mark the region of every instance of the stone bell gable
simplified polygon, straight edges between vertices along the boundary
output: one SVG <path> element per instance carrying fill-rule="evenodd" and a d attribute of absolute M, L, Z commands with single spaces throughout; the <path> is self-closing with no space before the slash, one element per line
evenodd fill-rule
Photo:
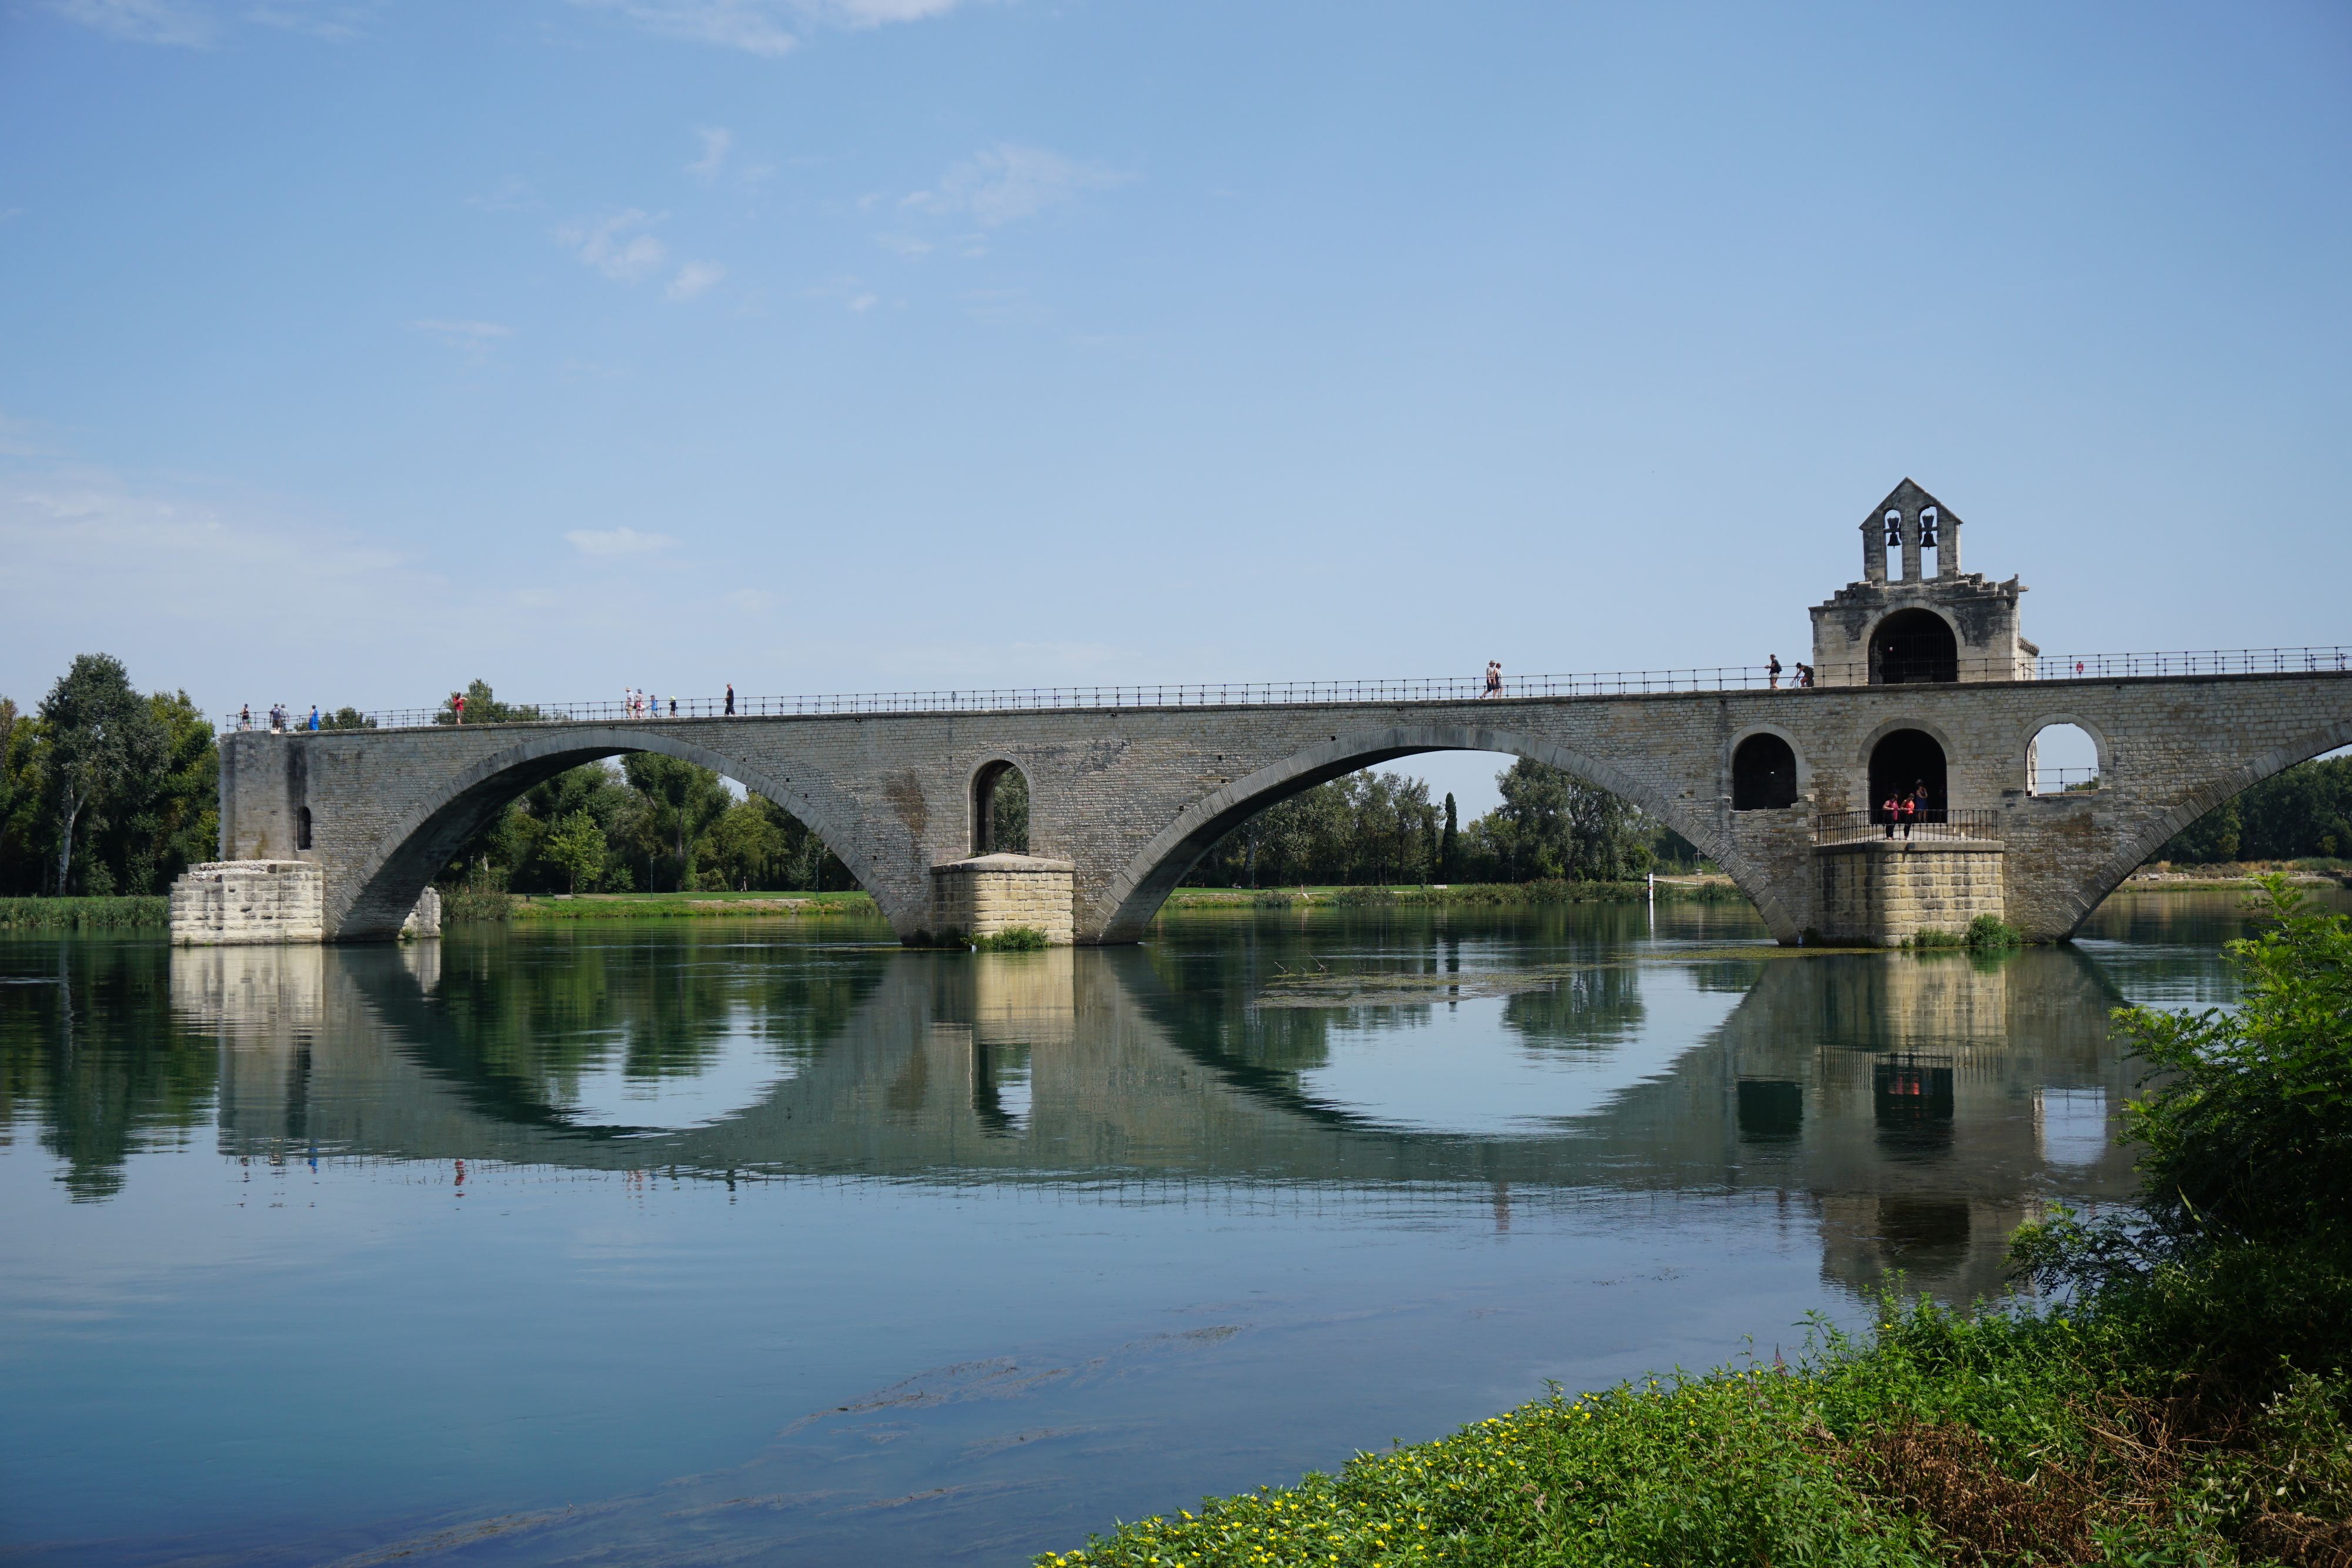
<path fill-rule="evenodd" d="M 1814 631 L 1813 664 L 1818 685 L 1830 686 L 2032 679 L 2039 649 L 2021 635 L 2019 601 L 2025 589 L 2015 576 L 2000 583 L 1960 570 L 1961 518 L 1906 476 L 1862 520 L 1864 575 L 1811 610 Z M 1935 555 L 1933 576 L 1925 570 L 1928 552 Z M 1890 563 L 1899 564 L 1899 576 L 1890 576 Z"/>

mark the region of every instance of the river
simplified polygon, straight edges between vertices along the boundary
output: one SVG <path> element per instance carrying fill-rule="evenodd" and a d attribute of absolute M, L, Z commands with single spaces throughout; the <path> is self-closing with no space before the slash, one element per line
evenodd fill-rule
<path fill-rule="evenodd" d="M 173 950 L 155 940 L 9 938 L 0 955 L 0 1563 L 1010 1563 L 1110 1524 L 1440 1433 L 1562 1385 L 1798 1351 L 1809 1315 L 1853 1323 L 1887 1269 L 1952 1301 L 1998 1290 L 2005 1236 L 2040 1203 L 2113 1204 L 2131 1185 L 2114 1116 L 2137 1075 L 2107 1036 L 2112 1006 L 2225 1004 L 2236 895 L 2168 893 L 2114 899 L 2074 945 L 1993 956 L 1784 954 L 1743 904 L 1171 915 L 1141 948 L 973 956 L 900 950 L 877 923 L 714 920 L 469 927 L 408 947 Z"/>

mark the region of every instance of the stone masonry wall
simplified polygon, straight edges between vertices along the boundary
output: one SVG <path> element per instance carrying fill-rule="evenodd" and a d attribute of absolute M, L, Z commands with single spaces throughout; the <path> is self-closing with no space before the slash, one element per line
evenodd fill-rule
<path fill-rule="evenodd" d="M 324 939 L 324 880 L 319 867 L 301 862 L 266 860 L 201 863 L 191 867 L 170 889 L 170 936 L 173 943 L 215 946 L 318 943 Z"/>
<path fill-rule="evenodd" d="M 2004 852 L 2001 846 L 1979 841 L 1895 841 L 1841 844 L 1816 851 L 1819 879 L 1818 929 L 1828 940 L 1892 946 L 1927 928 L 1959 932 L 1980 915 L 2004 915 Z"/>
<path fill-rule="evenodd" d="M 1748 733 L 1780 733 L 1797 752 L 1804 805 L 1823 811 L 1865 809 L 1870 747 L 1889 729 L 1914 727 L 1937 737 L 1948 754 L 1948 805 L 2000 811 L 2008 918 L 2036 937 L 2063 936 L 2158 842 L 2211 805 L 2290 763 L 2352 740 L 2352 673 L 1838 687 L 1797 690 L 1444 702 L 805 716 L 226 736 L 224 739 L 224 843 L 253 842 L 309 810 L 330 940 L 390 937 L 457 846 L 524 788 L 571 766 L 629 750 L 658 751 L 711 766 L 775 800 L 820 833 L 905 936 L 933 926 L 933 866 L 968 858 L 972 776 L 998 758 L 1020 766 L 1031 785 L 1031 850 L 1071 863 L 1077 942 L 1132 942 L 1193 859 L 1256 808 L 1352 768 L 1442 747 L 1507 752 L 1556 764 L 1629 798 L 1689 837 L 1740 881 L 1783 941 L 1821 922 L 1807 811 L 1730 811 L 1730 753 Z M 2101 745 L 2101 789 L 2048 799 L 2025 794 L 2031 737 L 2053 722 L 2078 723 Z"/>
<path fill-rule="evenodd" d="M 1014 926 L 1044 931 L 1051 946 L 1069 946 L 1076 940 L 1073 915 L 1073 864 L 1068 862 L 1000 852 L 934 867 L 935 900 L 932 932 L 936 936 L 955 930 L 970 937 L 990 936 Z"/>

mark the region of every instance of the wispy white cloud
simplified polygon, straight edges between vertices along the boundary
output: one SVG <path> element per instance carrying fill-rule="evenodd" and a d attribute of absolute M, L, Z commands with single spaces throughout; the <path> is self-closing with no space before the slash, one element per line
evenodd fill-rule
<path fill-rule="evenodd" d="M 934 248 L 932 243 L 913 235 L 893 233 L 875 235 L 876 243 L 887 250 L 904 258 L 912 259 L 929 253 Z"/>
<path fill-rule="evenodd" d="M 737 49 L 768 57 L 782 57 L 797 46 L 798 38 L 780 19 L 788 8 L 762 0 L 574 0 L 578 4 L 596 9 L 615 11 L 660 36 Z"/>
<path fill-rule="evenodd" d="M 672 537 L 658 533 L 642 533 L 625 527 L 607 530 L 572 530 L 563 537 L 583 554 L 608 557 L 655 553 L 676 547 L 678 541 Z"/>
<path fill-rule="evenodd" d="M 738 49 L 765 57 L 782 57 L 798 46 L 805 30 L 817 27 L 856 29 L 918 21 L 944 15 L 967 0 L 573 0 L 583 7 L 617 13 L 661 36 Z"/>
<path fill-rule="evenodd" d="M 135 485 L 100 469 L 60 465 L 43 473 L 0 473 L 0 558 L 7 560 L 11 622 L 0 648 L 0 686 L 36 693 L 73 653 L 100 648 L 123 659 L 142 686 L 190 687 L 206 707 L 225 708 L 242 699 L 323 700 L 367 677 L 351 650 L 385 647 L 408 635 L 441 642 L 457 615 L 447 585 L 399 548 L 215 482 Z M 321 653 L 312 627 L 256 626 L 233 647 L 220 647 L 205 631 L 217 612 L 219 597 L 297 581 L 333 604 L 341 646 Z M 305 694 L 283 685 L 290 671 L 317 685 Z M 207 592 L 190 594 L 190 583 L 212 585 Z"/>
<path fill-rule="evenodd" d="M 491 345 L 499 340 L 513 337 L 516 329 L 496 323 L 465 320 L 419 319 L 408 323 L 411 329 L 425 333 L 446 346 L 459 350 L 477 362 L 484 358 Z"/>
<path fill-rule="evenodd" d="M 693 299 L 726 277 L 727 270 L 723 266 L 711 262 L 689 261 L 682 266 L 677 275 L 665 290 L 666 297 L 671 300 L 682 302 Z"/>
<path fill-rule="evenodd" d="M 580 221 L 556 231 L 556 242 L 577 253 L 581 260 L 615 281 L 637 282 L 662 269 L 669 256 L 666 245 L 650 234 L 639 232 L 662 219 L 637 209 L 631 209 L 593 223 Z"/>
<path fill-rule="evenodd" d="M 703 143 L 703 154 L 701 158 L 685 166 L 685 172 L 698 183 L 708 185 L 716 182 L 721 172 L 734 141 L 732 132 L 723 128 L 698 128 L 695 132 Z"/>
<path fill-rule="evenodd" d="M 331 41 L 341 41 L 359 37 L 366 24 L 380 8 L 381 0 L 264 0 L 243 13 L 247 21 Z"/>
<path fill-rule="evenodd" d="M 58 0 L 53 9 L 66 18 L 128 41 L 200 47 L 212 42 L 218 31 L 218 22 L 211 11 L 184 0 Z"/>
<path fill-rule="evenodd" d="M 1126 183 L 1135 176 L 1100 162 L 1071 159 L 1049 151 L 1006 142 L 985 150 L 950 168 L 933 189 L 913 193 L 901 199 L 899 207 L 934 214 L 968 214 L 983 226 L 993 227 L 1026 218 L 1089 193 Z"/>
<path fill-rule="evenodd" d="M 546 204 L 533 195 L 528 183 L 520 179 L 509 177 L 485 193 L 466 198 L 465 204 L 483 211 L 502 212 L 535 210 Z"/>
<path fill-rule="evenodd" d="M 38 423 L 0 413 L 0 455 L 24 457 L 56 455 L 61 451 L 47 438 L 46 426 Z"/>

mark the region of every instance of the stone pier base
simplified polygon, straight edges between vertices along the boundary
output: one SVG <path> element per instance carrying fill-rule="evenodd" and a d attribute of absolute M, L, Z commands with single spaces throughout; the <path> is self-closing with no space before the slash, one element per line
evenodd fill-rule
<path fill-rule="evenodd" d="M 170 894 L 169 932 L 173 944 L 194 946 L 318 944 L 325 939 L 324 880 L 319 866 L 305 861 L 254 860 L 200 863 L 190 867 L 173 885 Z M 438 937 L 441 925 L 441 903 L 437 890 L 427 886 L 400 929 L 402 938 Z"/>
<path fill-rule="evenodd" d="M 1904 840 L 1897 837 L 1817 848 L 1819 933 L 1825 941 L 1893 946 L 1926 928 L 1959 931 L 1982 914 L 2005 918 L 2005 845 L 1988 840 Z"/>
<path fill-rule="evenodd" d="M 1043 931 L 1051 946 L 1074 944 L 1074 862 L 1008 853 L 998 853 L 933 866 L 933 934 L 942 936 L 954 931 L 970 939 L 992 936 L 1011 927 L 1024 926 Z"/>

